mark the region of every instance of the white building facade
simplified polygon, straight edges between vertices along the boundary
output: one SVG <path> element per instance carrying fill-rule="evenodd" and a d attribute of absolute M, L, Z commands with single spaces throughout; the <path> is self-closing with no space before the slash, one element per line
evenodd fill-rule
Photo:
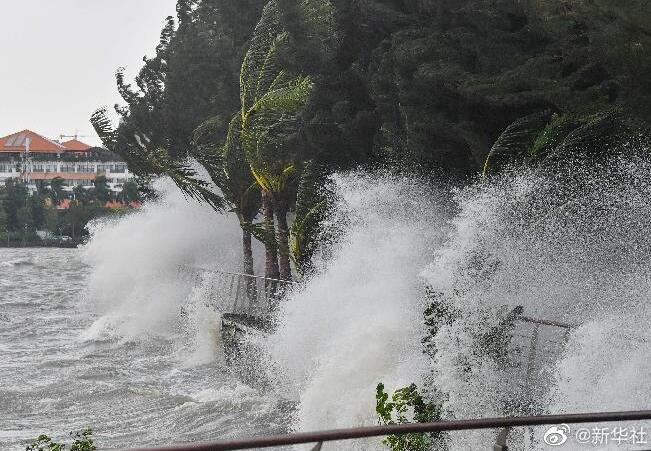
<path fill-rule="evenodd" d="M 133 179 L 134 175 L 130 172 L 125 162 L 121 161 L 117 156 L 101 148 L 94 148 L 76 140 L 61 143 L 48 139 L 29 130 L 25 130 L 0 139 L 0 184 L 5 184 L 8 179 L 13 178 L 21 179 L 31 191 L 36 191 L 39 186 L 49 186 L 53 179 L 60 178 L 64 180 L 64 190 L 71 192 L 76 185 L 88 188 L 93 187 L 95 179 L 99 176 L 104 176 L 111 191 L 116 194 L 121 193 L 125 182 Z"/>

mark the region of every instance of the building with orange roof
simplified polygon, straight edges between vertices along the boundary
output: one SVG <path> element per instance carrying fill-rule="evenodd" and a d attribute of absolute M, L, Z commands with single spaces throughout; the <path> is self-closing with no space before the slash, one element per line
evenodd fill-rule
<path fill-rule="evenodd" d="M 22 153 L 59 154 L 69 151 L 65 146 L 29 130 L 24 130 L 4 137 L 0 138 L 0 154 L 15 154 L 19 155 Z"/>
<path fill-rule="evenodd" d="M 38 186 L 48 186 L 54 178 L 64 179 L 64 190 L 72 193 L 74 186 L 92 187 L 97 176 L 101 175 L 105 176 L 110 190 L 117 194 L 121 192 L 124 183 L 133 178 L 125 162 L 116 155 L 104 149 L 91 146 L 77 139 L 61 142 L 43 136 L 27 129 L 0 138 L 0 183 L 4 184 L 9 178 L 18 178 L 24 181 L 30 190 L 35 191 Z"/>
<path fill-rule="evenodd" d="M 63 146 L 70 151 L 77 152 L 87 152 L 93 147 L 80 141 L 76 139 L 74 139 L 62 143 Z"/>

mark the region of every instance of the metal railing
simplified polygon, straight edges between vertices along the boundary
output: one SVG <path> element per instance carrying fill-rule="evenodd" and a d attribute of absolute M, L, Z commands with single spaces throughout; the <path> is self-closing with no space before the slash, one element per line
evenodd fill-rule
<path fill-rule="evenodd" d="M 508 413 L 520 415 L 530 415 L 544 412 L 537 412 L 534 406 L 536 400 L 542 399 L 551 382 L 549 371 L 563 354 L 571 332 L 575 325 L 556 321 L 545 320 L 526 316 L 518 316 L 511 332 L 508 348 L 508 360 L 511 367 L 509 391 L 513 399 L 518 399 L 521 409 Z"/>
<path fill-rule="evenodd" d="M 540 400 L 547 399 L 545 395 L 551 385 L 550 369 L 561 356 L 569 339 L 570 333 L 575 326 L 567 323 L 540 319 L 522 315 L 518 315 L 514 320 L 513 328 L 508 335 L 507 357 L 502 369 L 506 373 L 503 377 L 506 408 L 506 413 L 513 415 L 532 415 L 544 413 L 544 406 L 540 404 Z M 498 451 L 504 451 L 508 449 L 508 444 L 513 442 L 512 427 L 506 427 L 498 433 L 493 450 Z M 534 430 L 529 428 L 529 433 L 516 437 L 515 442 L 528 440 L 531 444 L 534 440 Z"/>
<path fill-rule="evenodd" d="M 207 305 L 216 309 L 227 319 L 235 319 L 256 324 L 263 324 L 269 321 L 282 298 L 297 284 L 287 281 L 196 266 L 182 266 L 180 269 L 183 276 L 190 278 L 194 285 L 203 287 L 206 291 L 205 301 Z"/>
<path fill-rule="evenodd" d="M 211 443 L 203 443 L 185 444 L 162 447 L 152 447 L 136 448 L 122 451 L 225 451 L 266 448 L 304 444 L 317 444 L 313 451 L 321 449 L 322 444 L 328 442 L 394 435 L 421 433 L 429 433 L 470 430 L 493 429 L 550 425 L 575 424 L 651 420 L 651 410 L 638 411 L 530 416 L 444 421 L 439 422 L 354 428 L 269 436 L 238 440 L 223 441 Z"/>

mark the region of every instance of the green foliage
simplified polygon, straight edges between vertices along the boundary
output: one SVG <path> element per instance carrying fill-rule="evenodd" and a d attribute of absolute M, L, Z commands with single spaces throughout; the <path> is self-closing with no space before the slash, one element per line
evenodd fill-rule
<path fill-rule="evenodd" d="M 277 249 L 278 247 L 277 238 L 274 229 L 269 229 L 267 226 L 266 228 L 264 223 L 260 223 L 242 222 L 241 225 L 242 229 L 249 233 L 259 241 L 265 245 Z"/>
<path fill-rule="evenodd" d="M 84 204 L 88 204 L 91 200 L 92 196 L 88 189 L 87 189 L 80 185 L 78 185 L 73 188 L 73 196 L 75 200 L 79 203 Z"/>
<path fill-rule="evenodd" d="M 65 185 L 65 180 L 60 177 L 56 177 L 51 180 L 50 184 L 50 188 L 49 192 L 52 200 L 56 205 L 66 198 L 64 189 Z"/>
<path fill-rule="evenodd" d="M 221 117 L 213 117 L 204 122 L 195 130 L 193 138 L 193 155 L 207 170 L 212 180 L 221 191 L 227 203 L 237 215 L 241 223 L 251 223 L 258 214 L 260 207 L 260 191 L 256 184 L 245 156 L 242 147 L 239 128 L 232 124 L 238 120 L 234 118 L 228 128 L 227 138 L 225 144 L 219 141 L 222 129 L 226 128 Z"/>
<path fill-rule="evenodd" d="M 45 200 L 39 193 L 34 193 L 30 198 L 29 203 L 31 219 L 33 224 L 35 228 L 40 229 L 45 223 Z"/>
<path fill-rule="evenodd" d="M 97 449 L 92 438 L 92 429 L 88 428 L 78 432 L 72 432 L 69 434 L 73 437 L 73 441 L 70 445 L 70 449 L 64 444 L 54 442 L 48 435 L 41 435 L 30 445 L 26 446 L 26 451 L 65 451 L 69 449 L 69 451 L 94 451 Z"/>
<path fill-rule="evenodd" d="M 425 401 L 419 392 L 415 384 L 396 390 L 389 401 L 389 394 L 385 392 L 384 384 L 379 383 L 376 389 L 376 412 L 381 423 L 387 425 L 418 423 L 428 423 L 437 421 L 441 419 L 441 409 L 437 404 Z M 430 451 L 434 445 L 441 442 L 441 433 L 414 433 L 413 434 L 393 435 L 388 436 L 383 442 L 393 451 Z"/>
<path fill-rule="evenodd" d="M 62 223 L 61 219 L 62 215 L 57 209 L 53 208 L 46 209 L 45 220 L 45 229 L 53 235 L 62 235 L 61 224 Z"/>
<path fill-rule="evenodd" d="M 450 326 L 458 318 L 460 313 L 450 300 L 443 293 L 435 291 L 430 287 L 426 288 L 426 296 L 429 302 L 424 312 L 424 322 L 429 333 L 422 339 L 425 351 L 430 357 L 434 358 L 436 351 L 433 339 L 444 325 Z"/>
<path fill-rule="evenodd" d="M 25 227 L 32 227 L 40 219 L 40 212 L 31 204 L 27 188 L 23 182 L 18 179 L 8 179 L 4 187 L 0 187 L 0 201 L 4 214 L 6 231 L 14 233 L 19 232 L 24 233 Z M 33 216 L 34 212 L 36 215 L 35 219 Z"/>
<path fill-rule="evenodd" d="M 559 162 L 579 158 L 595 162 L 614 154 L 625 152 L 628 144 L 635 143 L 639 144 L 651 142 L 651 128 L 642 122 L 624 113 L 619 109 L 601 111 L 593 114 L 554 115 L 550 116 L 546 113 L 533 114 L 518 120 L 509 126 L 496 141 L 485 163 L 484 174 L 499 171 L 503 166 L 527 163 L 546 164 L 555 164 Z"/>
<path fill-rule="evenodd" d="M 314 53 L 326 54 L 331 46 L 336 33 L 333 7 L 328 1 L 306 0 L 285 1 L 272 0 L 265 7 L 253 35 L 250 46 L 243 61 L 240 79 L 240 104 L 239 121 L 232 122 L 231 129 L 237 126 L 245 155 L 257 182 L 263 190 L 271 192 L 277 202 L 287 202 L 288 186 L 303 159 L 301 155 L 299 133 L 301 128 L 300 113 L 307 103 L 315 87 L 312 78 L 301 73 L 302 60 L 297 59 L 297 35 L 300 30 L 309 29 Z"/>
<path fill-rule="evenodd" d="M 436 166 L 471 172 L 484 162 L 493 142 L 507 126 L 519 118 L 547 109 L 566 114 L 591 114 L 621 106 L 633 115 L 649 120 L 649 109 L 641 106 L 651 100 L 649 77 L 640 74 L 651 64 L 651 39 L 648 29 L 649 7 L 639 1 L 615 2 L 611 0 L 564 2 L 536 0 L 524 2 L 459 0 L 442 2 L 404 2 L 402 7 L 392 6 L 398 12 L 408 13 L 404 23 L 397 23 L 381 46 L 375 48 L 369 74 L 372 99 L 377 103 L 380 120 L 377 151 L 396 162 L 409 161 L 420 162 L 424 168 Z"/>
<path fill-rule="evenodd" d="M 484 165 L 484 174 L 499 170 L 500 167 L 510 162 L 514 162 L 523 161 L 526 156 L 535 143 L 539 145 L 537 139 L 549 121 L 551 114 L 546 112 L 541 113 L 535 113 L 519 119 L 510 125 L 505 130 L 494 143 Z"/>
<path fill-rule="evenodd" d="M 552 162 L 613 139 L 630 136 L 631 127 L 609 113 L 620 111 L 642 123 L 649 124 L 651 50 L 650 11 L 644 1 L 580 0 L 571 4 L 549 0 L 515 2 L 511 0 L 365 1 L 328 0 L 178 0 L 177 19 L 168 18 L 154 56 L 146 59 L 134 83 L 128 84 L 121 69 L 115 77 L 125 105 L 117 108 L 121 121 L 115 130 L 102 109 L 92 119 L 106 146 L 122 155 L 142 180 L 167 173 L 187 195 L 233 211 L 245 228 L 266 242 L 286 243 L 286 236 L 274 237 L 254 222 L 261 207 L 260 190 L 272 194 L 278 222 L 294 209 L 298 218 L 291 228 L 292 256 L 299 268 L 307 267 L 324 208 L 316 189 L 309 200 L 302 172 L 306 162 L 311 161 L 324 173 L 361 166 L 376 168 L 387 164 L 410 172 L 465 177 L 485 167 L 486 174 L 507 164 Z M 185 158 L 192 155 L 206 170 L 223 196 L 199 178 L 195 169 Z"/>
<path fill-rule="evenodd" d="M 99 202 L 103 203 L 108 202 L 111 198 L 111 192 L 108 185 L 106 177 L 102 175 L 98 175 L 93 182 L 94 186 L 93 195 Z"/>
<path fill-rule="evenodd" d="M 169 52 L 165 69 L 165 112 L 169 145 L 173 156 L 181 155 L 192 147 L 190 143 L 194 130 L 203 122 L 212 117 L 230 118 L 238 109 L 240 101 L 238 87 L 241 64 L 252 34 L 266 0 L 205 0 L 200 2 L 193 1 L 194 5 L 183 14 L 179 14 L 179 26 L 170 41 Z M 216 142 L 224 142 L 227 119 L 221 130 L 214 138 Z"/>
<path fill-rule="evenodd" d="M 119 91 L 127 106 L 116 108 L 122 119 L 118 128 L 114 130 L 104 108 L 99 110 L 92 116 L 91 121 L 105 145 L 125 159 L 131 170 L 145 180 L 153 176 L 164 174 L 169 176 L 188 196 L 204 200 L 217 210 L 225 207 L 222 198 L 211 190 L 206 183 L 198 179 L 197 174 L 184 160 L 188 152 L 194 151 L 190 143 L 193 132 L 203 122 L 214 116 L 231 117 L 238 109 L 239 99 L 237 88 L 241 63 L 251 34 L 266 0 L 214 0 L 198 2 L 183 0 L 177 5 L 178 29 L 173 18 L 168 18 L 153 58 L 147 58 L 136 80 L 136 88 L 125 82 L 123 70 L 119 71 L 116 76 Z M 224 142 L 226 126 L 212 138 L 214 142 Z"/>
<path fill-rule="evenodd" d="M 290 249 L 293 261 L 300 273 L 305 274 L 310 271 L 312 258 L 320 239 L 324 239 L 321 229 L 321 222 L 326 218 L 331 198 L 334 194 L 327 190 L 327 173 L 324 168 L 311 161 L 305 164 L 299 181 L 296 198 L 295 217 L 290 230 Z"/>
<path fill-rule="evenodd" d="M 106 147 L 124 158 L 134 172 L 142 177 L 165 174 L 188 196 L 196 199 L 205 201 L 216 210 L 220 210 L 224 207 L 223 198 L 211 190 L 206 182 L 198 178 L 196 171 L 184 161 L 180 161 L 172 157 L 168 151 L 162 147 L 155 148 L 148 136 L 137 131 L 132 130 L 135 143 L 125 139 L 121 140 L 118 138 L 129 131 L 124 126 L 118 130 L 114 130 L 108 117 L 106 109 L 99 109 L 92 114 L 91 123 Z"/>
<path fill-rule="evenodd" d="M 124 201 L 127 202 L 140 201 L 141 197 L 139 189 L 138 184 L 130 179 L 123 184 L 121 196 Z"/>

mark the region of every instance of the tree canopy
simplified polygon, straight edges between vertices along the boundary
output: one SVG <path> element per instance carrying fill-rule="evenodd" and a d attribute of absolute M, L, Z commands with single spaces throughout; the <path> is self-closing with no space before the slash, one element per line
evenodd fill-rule
<path fill-rule="evenodd" d="M 444 173 L 459 180 L 513 161 L 538 161 L 587 143 L 590 136 L 614 136 L 621 131 L 648 129 L 651 86 L 647 74 L 651 64 L 651 12 L 644 1 L 582 0 L 570 3 L 547 0 L 368 0 L 353 2 L 341 0 L 178 0 L 176 18 L 168 18 L 154 57 L 146 59 L 133 87 L 118 70 L 117 87 L 126 105 L 116 107 L 122 119 L 117 129 L 111 128 L 104 110 L 93 116 L 94 125 L 109 148 L 121 154 L 143 179 L 167 173 L 187 194 L 208 202 L 216 209 L 232 209 L 238 216 L 245 232 L 278 249 L 286 265 L 290 246 L 298 253 L 318 226 L 302 227 L 302 220 L 324 216 L 308 213 L 321 202 L 327 173 L 348 168 L 385 166 L 427 175 Z M 188 157 L 193 157 L 209 174 L 210 182 L 202 179 Z M 293 227 L 284 226 L 283 217 L 294 210 L 300 216 Z"/>

